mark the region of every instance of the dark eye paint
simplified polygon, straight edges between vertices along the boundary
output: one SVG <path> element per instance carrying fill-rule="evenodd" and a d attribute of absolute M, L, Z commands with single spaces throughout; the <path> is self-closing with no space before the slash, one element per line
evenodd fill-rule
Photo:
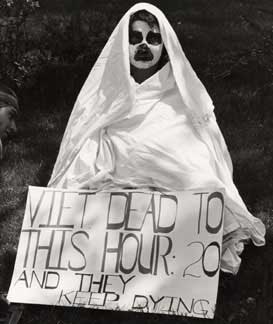
<path fill-rule="evenodd" d="M 137 31 L 130 31 L 129 34 L 129 43 L 133 45 L 141 43 L 143 39 L 143 36 L 141 32 Z"/>
<path fill-rule="evenodd" d="M 157 33 L 150 31 L 147 36 L 146 38 L 147 42 L 151 45 L 160 45 L 162 42 L 162 38 L 160 33 Z"/>

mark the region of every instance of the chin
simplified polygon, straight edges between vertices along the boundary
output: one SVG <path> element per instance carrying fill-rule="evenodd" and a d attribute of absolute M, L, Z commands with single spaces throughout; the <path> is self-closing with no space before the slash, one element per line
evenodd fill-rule
<path fill-rule="evenodd" d="M 156 63 L 152 61 L 135 61 L 133 63 L 132 61 L 132 65 L 136 68 L 141 69 L 148 69 L 156 65 Z"/>

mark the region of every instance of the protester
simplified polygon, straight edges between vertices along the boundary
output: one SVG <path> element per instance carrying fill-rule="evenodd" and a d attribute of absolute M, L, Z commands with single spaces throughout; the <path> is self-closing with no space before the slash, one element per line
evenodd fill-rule
<path fill-rule="evenodd" d="M 137 188 L 154 188 L 165 191 L 176 191 L 201 188 L 225 188 L 225 209 L 224 234 L 221 269 L 228 272 L 237 273 L 240 263 L 239 257 L 245 243 L 251 239 L 257 245 L 264 245 L 265 227 L 261 221 L 250 214 L 240 196 L 233 182 L 232 175 L 232 163 L 224 139 L 216 121 L 213 103 L 205 88 L 196 75 L 184 54 L 176 35 L 163 13 L 152 5 L 142 3 L 134 6 L 124 15 L 112 34 L 88 77 L 78 97 L 65 132 L 49 186 L 63 188 L 114 189 L 130 187 Z"/>
<path fill-rule="evenodd" d="M 2 139 L 4 139 L 16 131 L 16 125 L 15 120 L 19 108 L 18 104 L 18 100 L 16 95 L 14 91 L 8 87 L 2 84 L 0 84 L 0 159 L 2 159 L 3 153 L 2 143 Z"/>
<path fill-rule="evenodd" d="M 0 83 L 0 161 L 3 157 L 3 152 L 2 139 L 6 139 L 10 135 L 16 131 L 16 125 L 15 120 L 19 109 L 17 96 L 13 90 L 5 85 Z M 9 248 L 5 253 L 0 255 L 1 264 L 3 265 L 4 269 L 2 276 L 3 282 L 7 284 L 6 289 L 8 288 L 8 285 L 11 279 L 12 271 L 14 265 L 16 254 L 16 248 Z M 8 321 L 9 313 L 9 304 L 6 298 L 6 295 L 0 292 L 0 322 L 2 320 L 6 322 Z"/>

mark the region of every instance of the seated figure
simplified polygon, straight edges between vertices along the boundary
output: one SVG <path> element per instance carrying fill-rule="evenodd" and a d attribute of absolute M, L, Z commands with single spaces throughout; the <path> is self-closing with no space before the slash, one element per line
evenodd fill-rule
<path fill-rule="evenodd" d="M 8 87 L 2 84 L 0 84 L 0 159 L 2 159 L 3 155 L 2 139 L 4 139 L 10 135 L 10 134 L 15 132 L 16 130 L 16 126 L 15 119 L 19 108 L 18 104 L 18 100 L 16 95 L 14 91 Z"/>
<path fill-rule="evenodd" d="M 78 97 L 68 123 L 49 185 L 58 188 L 85 188 L 94 190 L 128 188 L 156 189 L 162 191 L 177 191 L 201 188 L 224 188 L 226 198 L 223 247 L 221 269 L 236 274 L 239 268 L 241 254 L 245 242 L 251 240 L 257 245 L 264 245 L 265 227 L 261 221 L 250 214 L 240 196 L 232 179 L 232 164 L 229 153 L 213 112 L 214 106 L 205 88 L 194 72 L 183 51 L 176 35 L 163 13 L 152 5 L 142 3 L 134 6 L 125 14 L 113 32 L 88 77 Z"/>

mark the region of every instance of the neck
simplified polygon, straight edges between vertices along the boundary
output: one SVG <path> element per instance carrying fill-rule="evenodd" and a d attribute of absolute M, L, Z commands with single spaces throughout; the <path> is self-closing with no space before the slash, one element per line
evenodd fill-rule
<path fill-rule="evenodd" d="M 130 66 L 131 74 L 135 81 L 140 84 L 157 72 L 158 68 L 158 64 L 155 65 L 149 68 L 145 69 L 139 69 L 135 67 L 132 65 Z"/>

